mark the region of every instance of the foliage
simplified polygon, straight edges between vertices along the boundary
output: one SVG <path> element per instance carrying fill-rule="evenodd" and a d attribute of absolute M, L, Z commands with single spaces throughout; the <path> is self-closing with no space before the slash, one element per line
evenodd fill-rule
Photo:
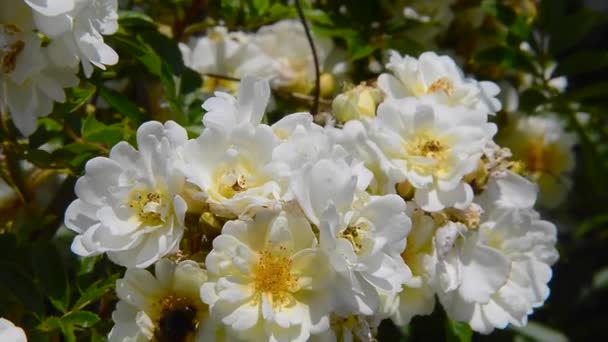
<path fill-rule="evenodd" d="M 69 89 L 66 103 L 56 105 L 48 117 L 40 119 L 37 131 L 27 139 L 22 138 L 7 116 L 3 116 L 0 132 L 0 175 L 16 195 L 0 205 L 0 314 L 25 328 L 31 341 L 102 341 L 112 326 L 110 315 L 117 300 L 112 287 L 123 271 L 103 257 L 78 258 L 68 251 L 73 235 L 62 225 L 64 210 L 75 197 L 73 191 L 76 178 L 84 173 L 84 165 L 91 157 L 108 155 L 112 146 L 123 140 L 133 142 L 138 125 L 149 120 L 173 120 L 186 127 L 193 136 L 200 128 L 202 97 L 199 90 L 204 81 L 201 75 L 185 66 L 178 44 L 222 22 L 231 30 L 252 30 L 286 17 L 297 18 L 296 8 L 282 1 L 184 0 L 121 1 L 120 30 L 105 40 L 119 53 L 120 63 L 105 70 L 96 70 L 90 79 L 83 78 L 77 87 Z M 449 28 L 430 41 L 420 42 L 410 33 L 421 24 L 404 16 L 401 9 L 408 1 L 342 1 L 326 0 L 305 4 L 305 14 L 316 35 L 330 37 L 346 51 L 346 58 L 351 64 L 349 75 L 352 84 L 375 79 L 380 71 L 369 66 L 386 60 L 385 52 L 390 49 L 414 55 L 430 49 L 454 52 L 467 72 L 495 82 L 508 82 L 518 88 L 525 80 L 531 85 L 520 93 L 519 111 L 531 116 L 548 111 L 556 113 L 579 138 L 573 189 L 563 207 L 543 213 L 558 223 L 560 260 L 555 268 L 549 301 L 531 318 L 535 325 L 541 325 L 575 341 L 608 336 L 604 325 L 608 311 L 602 304 L 608 294 L 605 279 L 608 236 L 608 177 L 608 48 L 602 40 L 608 33 L 608 15 L 583 7 L 579 1 L 553 0 L 536 1 L 460 0 L 450 6 L 455 16 Z M 466 324 L 452 322 L 438 309 L 431 317 L 417 317 L 405 332 L 385 321 L 380 329 L 380 340 L 428 340 L 471 341 L 474 335 Z M 277 92 L 276 110 L 265 119 L 274 123 L 287 112 L 310 109 L 311 98 Z M 550 336 L 524 330 L 510 329 L 474 339 L 532 340 Z M 551 86 L 551 78 L 567 76 L 568 87 L 562 92 Z M 498 124 L 506 124 L 509 118 L 505 111 L 495 116 Z M 472 25 L 469 19 L 473 12 L 483 18 L 479 26 Z M 545 71 L 554 63 L 558 66 L 551 75 Z M 439 23 L 421 25 L 430 30 Z M 111 82 L 121 82 L 118 91 Z"/>

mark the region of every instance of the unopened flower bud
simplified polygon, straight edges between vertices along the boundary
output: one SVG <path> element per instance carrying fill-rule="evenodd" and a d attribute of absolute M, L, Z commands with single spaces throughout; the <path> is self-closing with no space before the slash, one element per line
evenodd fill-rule
<path fill-rule="evenodd" d="M 336 89 L 335 80 L 333 76 L 331 74 L 327 73 L 323 73 L 320 77 L 320 96 L 325 98 L 330 97 L 332 96 Z"/>
<path fill-rule="evenodd" d="M 382 101 L 382 92 L 377 88 L 364 85 L 360 85 L 339 95 L 333 100 L 332 108 L 334 115 L 339 122 L 344 122 L 355 119 L 360 119 L 364 117 L 375 117 L 377 105 Z"/>

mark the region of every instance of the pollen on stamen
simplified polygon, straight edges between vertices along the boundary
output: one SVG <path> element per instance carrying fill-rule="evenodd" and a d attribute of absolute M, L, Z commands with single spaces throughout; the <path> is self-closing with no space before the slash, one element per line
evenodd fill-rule
<path fill-rule="evenodd" d="M 343 238 L 349 241 L 353 247 L 354 251 L 357 252 L 361 250 L 363 246 L 363 245 L 360 238 L 358 230 L 361 228 L 359 227 L 355 225 L 356 226 L 349 226 L 343 231 L 339 234 L 339 237 Z"/>
<path fill-rule="evenodd" d="M 292 274 L 291 270 L 292 266 L 292 262 L 285 247 L 282 246 L 274 250 L 266 249 L 259 252 L 258 260 L 253 269 L 255 291 L 259 295 L 264 293 L 270 295 L 274 305 L 281 305 L 286 303 L 289 299 L 290 293 L 294 291 L 297 285 L 297 277 Z"/>
<path fill-rule="evenodd" d="M 443 91 L 447 96 L 452 96 L 454 92 L 454 85 L 452 81 L 448 78 L 446 77 L 441 77 L 432 83 L 428 88 L 427 93 L 429 94 L 434 93 L 439 91 Z"/>
<path fill-rule="evenodd" d="M 133 210 L 142 223 L 151 226 L 159 225 L 163 223 L 163 219 L 161 213 L 157 211 L 162 207 L 164 199 L 162 193 L 156 192 L 134 191 L 131 196 L 128 206 Z"/>
<path fill-rule="evenodd" d="M 433 174 L 447 172 L 449 168 L 448 155 L 449 146 L 441 139 L 436 137 L 431 133 L 427 132 L 421 132 L 407 142 L 404 146 L 409 156 L 416 157 L 423 157 L 432 159 L 434 163 L 422 163 L 412 162 L 411 167 L 417 172 L 423 174 Z"/>

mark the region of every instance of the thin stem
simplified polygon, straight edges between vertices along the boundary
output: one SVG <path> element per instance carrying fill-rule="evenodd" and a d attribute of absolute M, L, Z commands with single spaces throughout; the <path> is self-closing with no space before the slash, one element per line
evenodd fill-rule
<path fill-rule="evenodd" d="M 315 81 L 314 100 L 312 110 L 312 114 L 315 115 L 319 112 L 320 86 L 320 70 L 318 57 L 315 45 L 311 34 L 310 29 L 307 23 L 299 0 L 295 0 L 295 5 L 300 19 L 302 23 L 313 55 L 315 71 Z"/>

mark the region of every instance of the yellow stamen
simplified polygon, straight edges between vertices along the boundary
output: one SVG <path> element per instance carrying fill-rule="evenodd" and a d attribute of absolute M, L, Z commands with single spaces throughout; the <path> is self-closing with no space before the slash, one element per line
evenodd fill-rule
<path fill-rule="evenodd" d="M 360 229 L 360 227 L 355 225 L 356 226 L 348 226 L 345 230 L 341 232 L 338 236 L 347 240 L 351 243 L 355 251 L 356 252 L 360 251 L 363 246 L 360 238 L 358 230 Z"/>
<path fill-rule="evenodd" d="M 446 77 L 441 77 L 432 83 L 428 88 L 427 93 L 429 94 L 434 93 L 438 91 L 442 91 L 448 96 L 452 96 L 454 92 L 454 85 L 452 81 L 448 78 Z"/>
<path fill-rule="evenodd" d="M 298 277 L 291 273 L 292 263 L 285 247 L 282 246 L 277 249 L 273 250 L 266 249 L 259 252 L 257 264 L 254 265 L 253 270 L 255 291 L 259 296 L 263 293 L 270 295 L 274 305 L 281 305 L 287 303 L 290 297 L 290 293 L 296 290 Z"/>
<path fill-rule="evenodd" d="M 131 199 L 128 203 L 129 207 L 133 209 L 142 223 L 149 226 L 154 226 L 162 224 L 164 221 L 159 211 L 165 200 L 163 195 L 158 192 L 134 191 L 131 196 Z"/>

